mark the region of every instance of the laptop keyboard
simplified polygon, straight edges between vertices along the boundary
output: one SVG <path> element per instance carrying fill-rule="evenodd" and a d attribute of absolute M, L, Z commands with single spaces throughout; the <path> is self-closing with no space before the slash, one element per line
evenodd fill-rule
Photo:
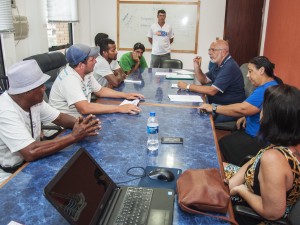
<path fill-rule="evenodd" d="M 149 209 L 153 192 L 153 189 L 142 188 L 134 187 L 129 187 L 126 192 L 122 207 L 121 208 L 118 215 L 116 221 L 115 219 L 114 225 L 142 225 L 146 224 L 146 220 L 149 212 Z"/>

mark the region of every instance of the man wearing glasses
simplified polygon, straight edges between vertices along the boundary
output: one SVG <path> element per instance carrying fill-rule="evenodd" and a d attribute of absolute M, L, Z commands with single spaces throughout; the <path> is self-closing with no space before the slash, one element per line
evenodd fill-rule
<path fill-rule="evenodd" d="M 225 105 L 243 102 L 245 99 L 245 94 L 243 76 L 241 71 L 238 65 L 229 53 L 229 46 L 227 41 L 221 40 L 217 40 L 211 44 L 208 51 L 211 61 L 215 64 L 207 73 L 203 73 L 201 69 L 201 57 L 197 57 L 193 59 L 194 65 L 195 76 L 202 85 L 188 84 L 179 80 L 178 87 L 189 91 L 197 92 L 202 94 L 206 94 L 209 104 L 214 103 L 213 115 L 216 110 L 217 105 Z M 236 120 L 236 118 L 219 115 L 215 118 L 215 122 L 220 122 L 231 121 Z"/>
<path fill-rule="evenodd" d="M 138 42 L 134 45 L 133 50 L 132 52 L 128 52 L 122 55 L 122 56 L 120 59 L 120 65 L 124 72 L 128 75 L 134 72 L 139 69 L 144 69 L 148 67 L 147 63 L 143 55 L 145 48 L 143 44 Z"/>

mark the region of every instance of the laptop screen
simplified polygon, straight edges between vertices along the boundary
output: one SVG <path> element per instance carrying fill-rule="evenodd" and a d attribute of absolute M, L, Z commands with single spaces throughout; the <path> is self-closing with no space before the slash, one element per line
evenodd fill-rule
<path fill-rule="evenodd" d="M 80 149 L 57 174 L 45 189 L 45 193 L 46 197 L 63 216 L 72 224 L 82 224 L 87 225 L 99 218 L 104 206 L 112 191 L 116 187 L 113 182 L 88 153 L 84 149 Z"/>

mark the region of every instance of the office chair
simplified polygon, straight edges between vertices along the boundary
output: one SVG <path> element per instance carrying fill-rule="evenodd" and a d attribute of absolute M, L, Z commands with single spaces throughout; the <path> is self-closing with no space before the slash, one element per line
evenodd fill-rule
<path fill-rule="evenodd" d="M 51 88 L 55 80 L 59 73 L 60 69 L 66 65 L 67 63 L 65 56 L 63 53 L 56 51 L 57 52 L 52 52 L 39 54 L 28 57 L 23 60 L 28 60 L 32 59 L 36 60 L 43 73 L 50 75 L 51 77 L 45 84 L 47 89 L 44 95 L 44 99 L 47 103 L 49 101 L 48 100 Z M 42 124 L 42 130 L 45 131 L 57 131 L 54 133 L 47 137 L 47 136 L 42 135 L 42 139 L 47 140 L 53 139 L 55 137 L 63 130 L 60 126 L 53 124 L 46 125 Z"/>
<path fill-rule="evenodd" d="M 248 63 L 244 63 L 240 68 L 242 72 L 244 81 L 244 85 L 246 98 L 252 93 L 255 88 L 252 84 L 247 77 L 248 69 Z M 231 121 L 229 122 L 225 122 L 215 123 L 215 128 L 221 130 L 235 131 L 237 129 L 236 126 L 236 121 Z"/>
<path fill-rule="evenodd" d="M 7 90 L 8 90 L 9 86 L 9 84 L 7 76 L 3 75 L 1 75 L 0 78 L 0 95 Z"/>
<path fill-rule="evenodd" d="M 288 217 L 286 218 L 282 218 L 278 220 L 274 221 L 269 221 L 272 222 L 276 222 L 276 224 L 289 225 L 298 225 L 300 220 L 300 201 L 298 198 L 298 200 L 292 209 Z M 236 204 L 233 208 L 234 212 L 241 215 L 256 219 L 263 220 L 263 218 L 259 215 L 251 208 L 247 206 L 237 205 Z"/>
<path fill-rule="evenodd" d="M 166 60 L 163 60 L 161 66 L 161 68 L 168 68 L 181 69 L 183 68 L 183 64 L 181 60 L 175 59 L 170 59 Z"/>
<path fill-rule="evenodd" d="M 46 92 L 47 96 L 49 96 L 51 88 L 61 68 L 67 64 L 67 62 L 64 54 L 60 52 L 56 51 L 57 52 L 52 52 L 39 54 L 28 57 L 22 60 L 28 60 L 32 59 L 36 60 L 41 69 L 43 73 L 50 75 L 51 77 L 45 84 L 47 89 Z"/>

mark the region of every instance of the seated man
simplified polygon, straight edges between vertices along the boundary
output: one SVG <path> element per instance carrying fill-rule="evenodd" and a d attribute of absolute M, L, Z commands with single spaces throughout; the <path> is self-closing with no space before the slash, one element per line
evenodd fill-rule
<path fill-rule="evenodd" d="M 48 104 L 42 100 L 46 89 L 44 83 L 51 77 L 43 73 L 35 60 L 27 60 L 14 64 L 8 71 L 8 76 L 10 88 L 0 96 L 0 163 L 0 169 L 8 173 L 13 173 L 26 161 L 32 161 L 52 154 L 78 141 L 87 136 L 97 135 L 101 128 L 99 120 L 92 115 L 87 116 L 86 118 L 80 117 L 76 119 L 72 116 L 62 113 L 48 105 Z M 41 123 L 48 123 L 50 122 L 68 128 L 73 128 L 72 132 L 66 136 L 47 141 L 39 142 L 41 131 Z"/>
<path fill-rule="evenodd" d="M 144 45 L 138 42 L 138 43 L 135 44 L 133 48 L 133 52 L 124 53 L 120 59 L 120 65 L 124 72 L 128 75 L 134 72 L 140 68 L 140 69 L 144 69 L 148 67 L 147 63 L 143 55 L 145 49 Z"/>
<path fill-rule="evenodd" d="M 132 104 L 118 105 L 107 105 L 95 103 L 91 103 L 91 94 L 93 93 L 98 97 L 122 98 L 129 99 L 144 99 L 143 95 L 136 93 L 129 93 L 119 92 L 106 87 L 102 87 L 95 79 L 92 72 L 96 63 L 96 58 L 99 54 L 99 47 L 91 48 L 82 44 L 75 44 L 69 48 L 66 54 L 66 58 L 69 64 L 62 70 L 56 79 L 51 89 L 49 101 L 50 105 L 59 110 L 70 115 L 77 116 L 81 114 L 92 114 L 117 113 L 115 112 L 135 114 L 141 112 L 140 108 Z"/>
<path fill-rule="evenodd" d="M 116 46 L 114 41 L 110 39 L 103 39 L 98 43 L 95 45 L 100 47 L 100 56 L 97 57 L 97 62 L 94 69 L 94 76 L 95 78 L 101 86 L 106 87 L 112 88 L 117 87 L 123 82 L 126 77 L 126 75 L 116 60 L 117 60 L 117 53 Z"/>
<path fill-rule="evenodd" d="M 179 80 L 178 85 L 179 88 L 200 93 L 207 95 L 208 101 L 210 103 L 225 105 L 243 102 L 245 98 L 244 82 L 242 73 L 238 65 L 234 60 L 229 53 L 229 46 L 227 42 L 223 40 L 217 40 L 211 44 L 209 50 L 209 55 L 212 62 L 217 65 L 213 67 L 205 75 L 201 69 L 201 57 L 196 57 L 194 60 L 194 65 L 195 75 L 197 79 L 202 85 L 188 84 Z M 215 122 L 219 122 L 232 121 L 238 118 L 228 116 L 220 115 L 215 116 Z M 205 84 L 211 84 L 211 86 L 201 86 Z"/>

